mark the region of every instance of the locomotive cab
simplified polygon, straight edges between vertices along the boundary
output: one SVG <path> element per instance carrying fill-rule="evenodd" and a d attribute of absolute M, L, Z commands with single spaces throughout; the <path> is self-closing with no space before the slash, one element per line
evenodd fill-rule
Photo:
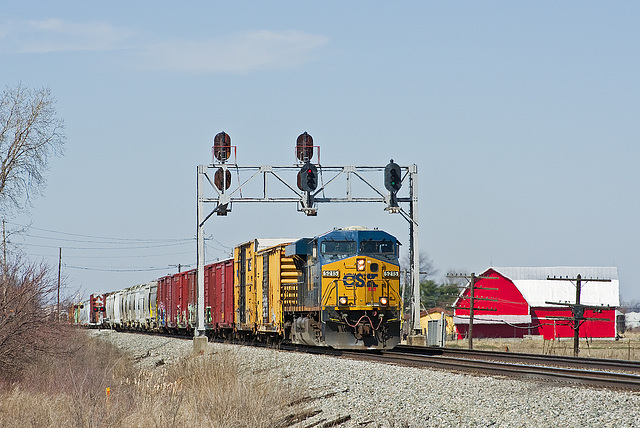
<path fill-rule="evenodd" d="M 391 235 L 383 231 L 358 228 L 337 229 L 316 238 L 301 240 L 291 245 L 290 253 L 294 253 L 300 273 L 297 297 L 297 308 L 293 308 L 291 338 L 294 343 L 329 346 L 341 349 L 386 349 L 394 347 L 400 340 L 400 324 L 401 302 L 399 291 L 398 241 Z"/>

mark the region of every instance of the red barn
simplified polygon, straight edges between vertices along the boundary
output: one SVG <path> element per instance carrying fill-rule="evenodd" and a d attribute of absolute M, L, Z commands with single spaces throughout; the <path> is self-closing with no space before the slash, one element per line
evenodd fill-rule
<path fill-rule="evenodd" d="M 576 278 L 578 274 L 583 278 L 611 279 L 611 282 L 581 281 L 581 304 L 590 306 L 603 307 L 585 309 L 584 318 L 596 318 L 601 320 L 585 321 L 580 327 L 580 337 L 591 338 L 616 338 L 616 323 L 615 308 L 619 306 L 619 284 L 616 267 L 515 267 L 505 268 L 491 267 L 479 276 L 484 277 L 491 277 L 496 279 L 477 279 L 475 283 L 473 333 L 473 338 L 520 338 L 526 335 L 542 335 L 546 340 L 573 337 L 572 321 L 565 319 L 573 316 L 571 308 L 547 303 L 551 302 L 575 304 L 576 300 L 576 281 L 560 280 L 550 280 L 546 278 Z M 460 338 L 465 338 L 468 332 L 470 315 L 470 289 L 466 288 L 455 302 L 454 321 Z"/>

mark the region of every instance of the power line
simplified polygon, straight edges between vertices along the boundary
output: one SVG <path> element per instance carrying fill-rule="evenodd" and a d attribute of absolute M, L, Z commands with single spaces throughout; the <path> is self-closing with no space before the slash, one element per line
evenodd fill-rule
<path fill-rule="evenodd" d="M 66 242 L 94 243 L 103 244 L 121 244 L 130 242 L 132 243 L 156 243 L 169 242 L 173 243 L 190 242 L 195 240 L 195 238 L 177 239 L 151 240 L 145 240 L 141 239 L 137 240 L 131 240 L 124 238 L 112 238 L 106 241 L 96 241 L 73 239 L 52 237 L 42 236 L 27 234 L 28 237 L 33 238 Z"/>
<path fill-rule="evenodd" d="M 167 270 L 171 268 L 169 266 L 159 267 L 132 268 L 121 268 L 107 267 L 103 268 L 80 266 L 73 266 L 64 264 L 64 267 L 70 269 L 86 270 L 90 271 L 111 272 L 147 272 L 152 271 Z"/>
<path fill-rule="evenodd" d="M 107 251 L 144 250 L 148 249 L 176 247 L 187 244 L 192 244 L 195 238 L 178 238 L 156 239 L 126 238 L 110 237 L 64 232 L 7 222 L 14 227 L 25 229 L 24 239 L 39 239 L 65 243 L 85 243 L 89 245 L 74 246 L 38 244 L 31 242 L 24 242 L 18 245 L 22 247 L 44 249 L 49 248 L 58 250 L 63 246 L 65 250 L 98 251 L 98 250 Z M 65 263 L 63 268 L 99 272 L 148 272 L 170 270 L 170 266 L 121 267 L 117 266 L 98 267 L 94 266 L 78 266 L 77 263 L 70 265 Z M 120 255 L 73 255 L 73 251 L 70 255 L 67 251 L 66 259 L 80 259 L 149 258 L 167 257 L 193 254 L 193 251 L 162 254 Z M 223 253 L 226 257 L 231 248 L 211 236 L 205 239 L 218 245 L 207 245 L 212 251 Z M 33 235 L 29 231 L 34 230 L 59 235 L 55 236 Z M 27 253 L 28 257 L 37 257 L 50 258 L 54 255 L 39 255 Z M 90 244 L 103 245 L 94 247 Z M 73 237 L 83 238 L 85 239 L 73 239 Z"/>
<path fill-rule="evenodd" d="M 210 249 L 212 251 L 218 252 L 220 253 L 227 254 L 231 253 L 232 255 L 232 249 L 230 248 L 219 248 L 205 243 L 206 248 Z"/>
<path fill-rule="evenodd" d="M 196 238 L 176 238 L 154 239 L 126 238 L 119 238 L 90 235 L 79 234 L 67 232 L 63 232 L 47 229 L 24 225 L 19 224 L 10 222 L 5 223 L 18 227 L 42 231 L 52 233 L 63 235 L 80 237 L 113 241 L 145 242 L 165 242 L 188 241 L 192 241 Z"/>
<path fill-rule="evenodd" d="M 211 235 L 208 235 L 210 236 L 204 238 L 206 242 L 208 240 L 215 242 L 222 247 L 227 250 L 232 250 L 232 247 L 227 246 L 222 243 L 216 239 Z"/>
<path fill-rule="evenodd" d="M 193 242 L 178 242 L 180 243 L 163 244 L 142 246 L 120 247 L 76 247 L 62 246 L 66 249 L 75 250 L 125 250 L 142 249 L 157 248 L 170 247 L 187 244 Z M 59 248 L 61 245 L 50 246 L 52 245 L 46 245 L 26 243 L 23 243 L 19 245 L 34 247 L 45 248 Z"/>
<path fill-rule="evenodd" d="M 137 258 L 149 258 L 156 257 L 177 256 L 182 255 L 193 254 L 193 251 L 189 251 L 187 252 L 172 253 L 160 254 L 154 254 L 132 255 L 119 255 L 97 256 L 80 255 L 72 256 L 65 256 L 66 259 L 72 258 L 75 259 L 113 259 L 124 258 L 128 259 Z M 54 257 L 56 254 L 40 254 L 26 253 L 27 256 L 34 257 Z M 63 247 L 66 249 L 68 247 Z"/>

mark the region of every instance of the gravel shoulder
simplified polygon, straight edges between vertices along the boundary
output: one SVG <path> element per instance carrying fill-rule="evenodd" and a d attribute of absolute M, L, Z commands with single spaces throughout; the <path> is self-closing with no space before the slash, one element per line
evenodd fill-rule
<path fill-rule="evenodd" d="M 245 365 L 251 370 L 268 372 L 300 391 L 300 404 L 291 408 L 294 414 L 316 414 L 290 426 L 297 427 L 321 427 L 333 421 L 343 420 L 339 427 L 441 427 L 445 426 L 474 427 L 640 427 L 640 393 L 570 386 L 547 382 L 514 380 L 509 378 L 479 376 L 435 370 L 400 367 L 384 364 L 224 344 L 209 343 L 208 353 L 231 352 L 238 363 Z M 140 369 L 150 369 L 172 363 L 192 354 L 193 342 L 188 340 L 146 335 L 93 330 L 88 333 L 112 342 L 116 346 L 129 352 Z"/>

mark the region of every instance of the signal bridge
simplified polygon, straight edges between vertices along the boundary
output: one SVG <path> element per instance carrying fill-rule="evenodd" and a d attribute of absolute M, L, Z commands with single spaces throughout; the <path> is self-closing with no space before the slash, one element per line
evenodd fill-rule
<path fill-rule="evenodd" d="M 387 212 L 400 214 L 409 224 L 410 279 L 412 288 L 411 317 L 411 328 L 414 333 L 420 332 L 418 228 L 417 165 L 400 166 L 391 160 L 386 166 L 325 166 L 320 163 L 320 147 L 313 145 L 313 138 L 306 131 L 297 138 L 295 150 L 298 162 L 293 165 L 265 165 L 243 166 L 237 164 L 237 147 L 231 145 L 231 137 L 223 131 L 214 137 L 213 160 L 211 164 L 198 166 L 197 196 L 198 200 L 197 226 L 198 256 L 198 300 L 196 336 L 204 335 L 204 225 L 214 213 L 219 216 L 228 216 L 234 203 L 296 203 L 298 211 L 310 216 L 317 216 L 319 203 L 383 203 Z M 397 194 L 404 182 L 408 182 L 409 196 L 400 198 Z M 381 190 L 372 178 L 373 174 L 383 183 L 387 191 Z M 204 205 L 214 205 L 205 217 Z M 408 213 L 398 203 L 409 203 Z M 318 164 L 311 162 L 317 152 Z M 329 193 L 339 191 L 342 196 Z M 340 178 L 345 187 L 339 186 Z"/>

